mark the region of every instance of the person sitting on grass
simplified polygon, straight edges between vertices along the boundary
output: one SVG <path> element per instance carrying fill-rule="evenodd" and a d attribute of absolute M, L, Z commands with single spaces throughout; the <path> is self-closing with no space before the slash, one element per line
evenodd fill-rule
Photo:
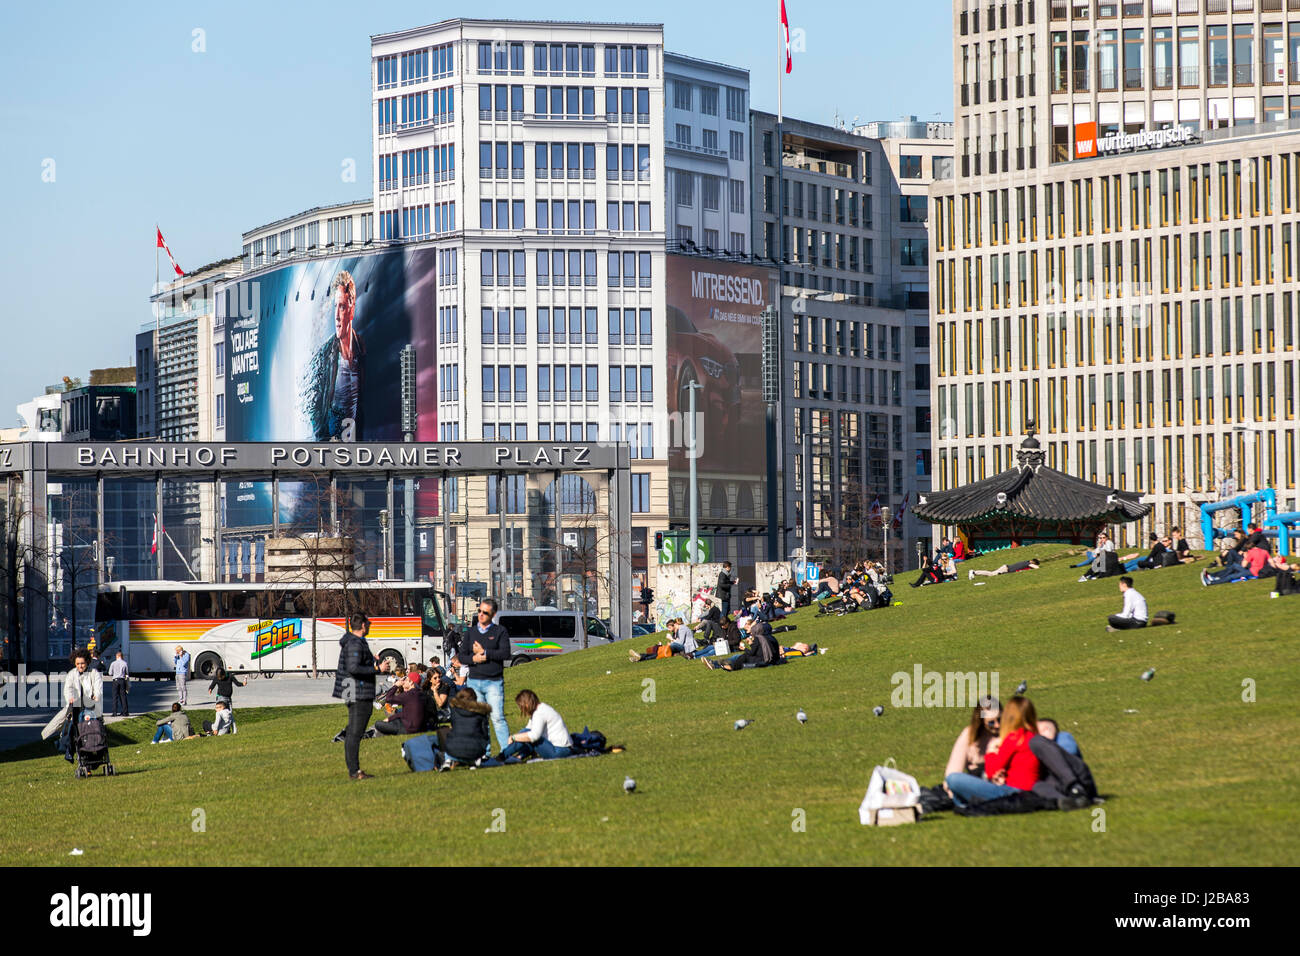
<path fill-rule="evenodd" d="M 1021 791 L 1031 791 L 1041 775 L 1039 760 L 1030 749 L 1029 740 L 1037 734 L 1036 712 L 1031 701 L 1019 695 L 1010 699 L 1000 713 L 998 737 L 987 745 L 984 756 L 985 780 L 968 773 L 954 773 L 946 778 L 945 783 L 956 804 L 960 806 L 989 801 Z"/>
<path fill-rule="evenodd" d="M 1162 566 L 1163 556 L 1167 549 L 1166 546 L 1156 534 L 1152 533 L 1149 537 L 1149 554 L 1143 558 L 1139 552 L 1134 552 L 1119 558 L 1125 570 L 1129 572 L 1141 569 L 1154 569 Z"/>
<path fill-rule="evenodd" d="M 1120 630 L 1140 628 L 1146 627 L 1148 622 L 1148 610 L 1146 600 L 1134 587 L 1132 578 L 1126 575 L 1120 578 L 1118 586 L 1123 599 L 1123 607 L 1119 614 L 1111 615 L 1108 620 L 1107 630 L 1112 632 Z"/>
<path fill-rule="evenodd" d="M 629 649 L 629 662 L 635 662 L 666 658 L 679 654 L 689 657 L 698 647 L 692 628 L 681 618 L 674 618 L 666 622 L 669 635 L 667 642 L 662 641 L 650 647 L 643 654 L 633 649 Z"/>
<path fill-rule="evenodd" d="M 516 695 L 515 702 L 527 724 L 523 730 L 509 738 L 508 746 L 503 750 L 498 759 L 505 761 L 514 758 L 524 759 L 533 756 L 549 759 L 569 757 L 572 753 L 572 739 L 560 714 L 551 706 L 541 701 L 535 691 L 524 689 Z"/>
<path fill-rule="evenodd" d="M 156 722 L 157 729 L 151 743 L 156 744 L 165 738 L 165 742 L 171 742 L 178 739 L 187 739 L 193 736 L 190 722 L 188 717 L 183 711 L 179 702 L 174 702 L 171 706 L 171 714 Z"/>
<path fill-rule="evenodd" d="M 958 578 L 955 560 L 951 551 L 941 551 L 938 555 L 938 566 L 940 577 L 942 582 L 956 581 Z"/>
<path fill-rule="evenodd" d="M 473 688 L 463 687 L 450 702 L 450 727 L 438 730 L 440 747 L 447 756 L 450 764 L 475 764 L 487 752 L 489 745 L 489 717 L 492 708 L 487 704 L 479 701 Z"/>
<path fill-rule="evenodd" d="M 366 736 L 413 734 L 425 731 L 425 703 L 418 672 L 412 669 L 383 695 L 383 702 L 395 708 L 390 717 L 376 721 Z"/>
<path fill-rule="evenodd" d="M 781 656 L 770 626 L 767 622 L 757 621 L 750 626 L 747 641 L 741 643 L 743 649 L 741 653 L 721 663 L 705 657 L 704 662 L 709 669 L 733 671 L 749 668 L 770 666 L 781 662 Z"/>
<path fill-rule="evenodd" d="M 909 586 L 916 588 L 929 584 L 937 583 L 941 580 L 928 554 L 922 554 L 918 578 Z"/>
<path fill-rule="evenodd" d="M 218 699 L 215 704 L 214 721 L 203 721 L 204 736 L 228 735 L 236 733 L 236 728 L 233 719 L 233 713 L 223 700 Z"/>
<path fill-rule="evenodd" d="M 1171 529 L 1171 541 L 1169 547 L 1179 563 L 1194 563 L 1198 558 L 1191 553 L 1190 547 L 1187 541 L 1182 535 L 1180 528 L 1176 526 Z"/>
<path fill-rule="evenodd" d="M 987 577 L 1015 573 L 1028 570 L 1038 570 L 1041 564 L 1035 559 L 1008 564 L 1004 564 L 993 570 L 979 569 L 971 569 L 968 573 L 968 579 L 972 580 L 977 576 Z"/>
<path fill-rule="evenodd" d="M 1065 752 L 1077 757 L 1081 757 L 1081 752 L 1076 739 L 1070 732 L 1060 730 L 1057 722 L 1051 718 L 1038 718 L 1038 734 L 1048 740 L 1054 741 Z"/>
<path fill-rule="evenodd" d="M 1201 581 L 1203 586 L 1247 580 L 1257 579 L 1270 559 L 1268 552 L 1258 544 L 1245 552 L 1238 564 L 1227 565 L 1223 570 L 1217 572 L 1201 571 Z M 1232 555 L 1237 552 L 1227 552 Z"/>
<path fill-rule="evenodd" d="M 944 789 L 957 805 L 967 806 L 965 799 L 958 799 L 952 785 L 953 777 L 971 777 L 969 781 L 958 781 L 957 791 L 971 792 L 977 784 L 985 783 L 984 773 L 985 755 L 990 745 L 997 737 L 1000 726 L 1001 702 L 990 696 L 984 696 L 973 709 L 970 721 L 955 741 L 944 772 Z"/>

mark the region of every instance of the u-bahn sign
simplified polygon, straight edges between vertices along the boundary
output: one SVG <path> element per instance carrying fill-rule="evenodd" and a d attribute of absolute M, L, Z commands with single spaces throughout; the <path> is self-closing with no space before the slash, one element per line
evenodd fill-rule
<path fill-rule="evenodd" d="M 49 443 L 44 445 L 46 469 L 51 472 L 89 472 L 122 473 L 239 471 L 246 472 L 373 472 L 422 473 L 449 471 L 468 472 L 609 469 L 628 466 L 625 446 L 610 444 L 555 444 L 542 442 L 484 443 L 238 443 L 108 442 L 104 443 Z"/>

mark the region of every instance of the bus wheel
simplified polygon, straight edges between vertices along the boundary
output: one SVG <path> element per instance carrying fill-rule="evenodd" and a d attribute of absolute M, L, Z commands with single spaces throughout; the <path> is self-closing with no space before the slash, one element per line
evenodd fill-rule
<path fill-rule="evenodd" d="M 198 656 L 194 668 L 194 675 L 207 681 L 215 678 L 217 671 L 223 667 L 223 663 L 218 654 L 211 652 L 204 652 Z"/>
<path fill-rule="evenodd" d="M 379 661 L 387 660 L 391 662 L 391 668 L 403 667 L 404 663 L 402 655 L 398 651 L 391 649 L 385 649 L 379 653 Z"/>
<path fill-rule="evenodd" d="M 510 663 L 512 667 L 528 663 L 533 659 L 526 655 L 517 655 L 512 658 Z"/>

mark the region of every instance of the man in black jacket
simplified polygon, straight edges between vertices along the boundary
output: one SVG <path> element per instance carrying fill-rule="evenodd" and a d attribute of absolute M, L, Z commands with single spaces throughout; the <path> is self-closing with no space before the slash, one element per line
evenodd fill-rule
<path fill-rule="evenodd" d="M 731 612 L 731 592 L 733 584 L 731 574 L 732 566 L 730 561 L 723 563 L 723 569 L 718 576 L 716 588 L 716 593 L 722 603 L 722 613 L 724 617 Z"/>
<path fill-rule="evenodd" d="M 345 760 L 349 776 L 358 781 L 372 778 L 359 768 L 359 743 L 367 725 L 375 694 L 376 663 L 366 640 L 370 627 L 369 619 L 357 610 L 348 615 L 348 630 L 340 640 L 340 650 L 333 696 L 345 701 L 348 711 L 348 721 L 344 736 Z"/>
<path fill-rule="evenodd" d="M 463 632 L 458 652 L 459 659 L 470 664 L 466 685 L 475 691 L 478 700 L 492 708 L 491 721 L 501 751 L 508 745 L 510 733 L 504 714 L 505 703 L 503 665 L 511 656 L 511 646 L 508 634 L 502 625 L 492 622 L 499 606 L 495 598 L 483 598 L 479 605 L 476 623 L 467 626 Z"/>
<path fill-rule="evenodd" d="M 708 658 L 704 659 L 706 666 L 713 670 L 719 669 L 734 671 L 749 667 L 763 667 L 782 663 L 779 647 L 773 636 L 770 625 L 764 621 L 755 621 L 749 628 L 749 647 L 742 653 L 720 664 Z"/>

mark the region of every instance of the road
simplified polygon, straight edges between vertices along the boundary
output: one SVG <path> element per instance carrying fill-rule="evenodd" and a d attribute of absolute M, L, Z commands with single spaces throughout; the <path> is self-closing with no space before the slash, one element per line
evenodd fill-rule
<path fill-rule="evenodd" d="M 245 687 L 236 687 L 233 698 L 236 711 L 241 707 L 282 706 L 339 703 L 332 696 L 334 677 L 331 671 L 314 680 L 302 673 L 279 675 L 272 679 L 264 677 L 248 680 Z M 11 695 L 5 693 L 0 702 L 0 751 L 39 739 L 41 730 L 61 705 L 42 708 L 15 707 L 10 705 Z M 177 698 L 174 680 L 150 680 L 131 680 L 129 703 L 132 715 L 167 711 Z M 215 696 L 207 693 L 208 682 L 195 679 L 188 683 L 186 712 L 193 711 L 192 720 L 197 727 L 203 718 L 198 712 L 211 709 Z M 121 718 L 110 717 L 112 697 L 111 682 L 105 681 L 105 723 L 110 724 Z M 17 680 L 12 673 L 4 673 L 3 679 L 10 682 Z"/>

